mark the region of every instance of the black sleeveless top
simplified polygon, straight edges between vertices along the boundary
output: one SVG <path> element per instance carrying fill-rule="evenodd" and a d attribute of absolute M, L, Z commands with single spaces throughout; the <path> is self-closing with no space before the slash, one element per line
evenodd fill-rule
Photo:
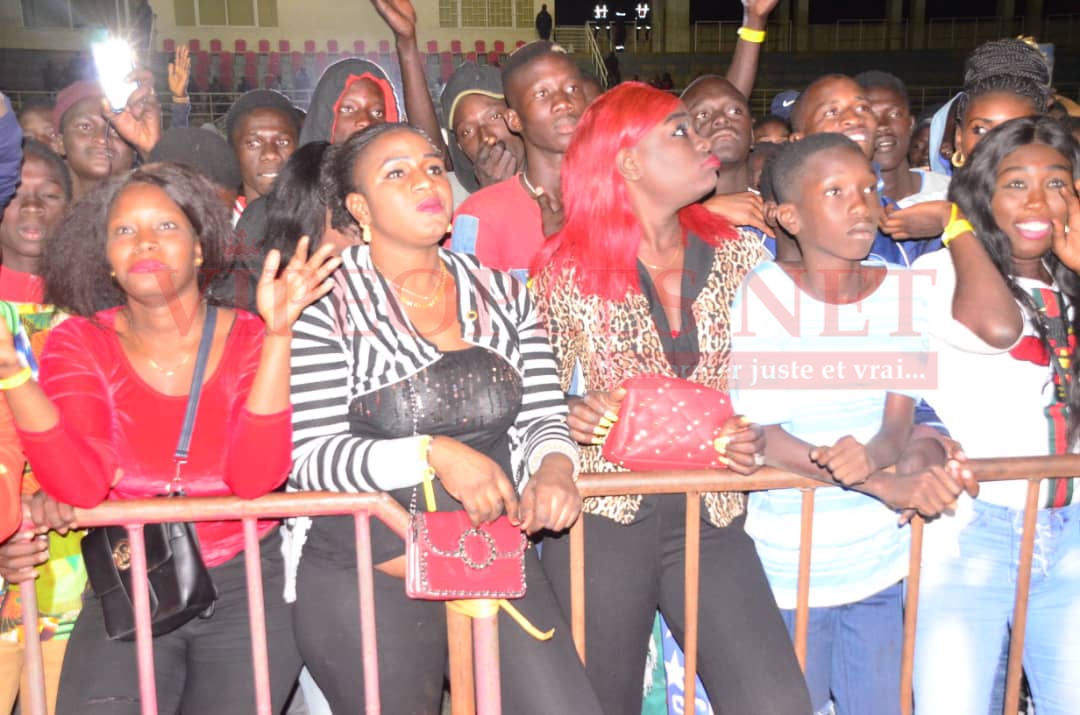
<path fill-rule="evenodd" d="M 354 399 L 348 408 L 351 435 L 380 439 L 395 439 L 420 434 L 451 437 L 492 459 L 511 478 L 513 474 L 508 433 L 520 412 L 523 392 L 522 377 L 500 356 L 484 348 L 476 346 L 446 353 L 434 363 L 410 377 Z M 305 546 L 323 557 L 355 563 L 353 517 L 315 518 Z M 376 519 L 372 519 L 373 563 L 378 564 L 404 554 L 404 541 Z M 426 509 L 422 488 L 407 487 L 389 493 L 406 508 Z M 448 494 L 437 478 L 433 481 L 438 511 L 460 510 L 463 506 Z"/>

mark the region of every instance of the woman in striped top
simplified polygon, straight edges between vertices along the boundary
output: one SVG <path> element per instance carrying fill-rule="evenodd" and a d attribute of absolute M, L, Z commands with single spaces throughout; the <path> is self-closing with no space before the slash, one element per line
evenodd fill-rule
<path fill-rule="evenodd" d="M 292 393 L 294 408 L 294 490 L 388 491 L 404 505 L 415 503 L 417 487 L 432 470 L 438 510 L 466 510 L 474 523 L 489 522 L 504 513 L 525 532 L 565 530 L 578 516 L 581 501 L 573 482 L 579 457 L 566 425 L 566 410 L 547 336 L 525 288 L 507 274 L 483 268 L 473 259 L 439 250 L 453 208 L 441 154 L 420 131 L 400 124 L 385 124 L 362 131 L 331 151 L 324 169 L 324 185 L 335 213 L 358 223 L 367 244 L 346 250 L 333 292 L 307 310 L 294 331 Z M 355 673 L 360 654 L 353 527 L 350 517 L 326 517 L 298 525 L 293 545 L 297 558 L 295 628 L 303 656 L 334 712 L 362 712 L 365 698 Z M 438 712 L 446 663 L 445 609 L 442 603 L 407 599 L 403 587 L 403 541 L 379 524 L 373 532 L 381 691 L 394 694 L 388 712 Z M 526 552 L 527 596 L 516 605 L 540 629 L 556 629 L 551 641 L 536 641 L 506 617 L 500 617 L 500 648 L 505 713 L 599 712 L 599 707 L 573 649 L 569 630 L 533 550 Z"/>

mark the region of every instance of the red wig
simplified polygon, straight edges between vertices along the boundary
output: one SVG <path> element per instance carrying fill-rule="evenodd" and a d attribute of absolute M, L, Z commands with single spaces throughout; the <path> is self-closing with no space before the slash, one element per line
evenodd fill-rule
<path fill-rule="evenodd" d="M 534 274 L 549 266 L 555 276 L 573 266 L 579 289 L 586 295 L 597 295 L 608 300 L 619 301 L 640 290 L 637 268 L 637 254 L 642 235 L 640 223 L 632 211 L 625 181 L 615 165 L 618 151 L 636 146 L 646 134 L 680 108 L 680 100 L 671 94 L 637 82 L 627 82 L 605 93 L 592 103 L 579 122 L 562 164 L 561 185 L 565 221 L 562 230 L 547 240 L 531 267 Z M 695 203 L 680 210 L 678 215 L 685 234 L 688 230 L 714 246 L 737 235 L 728 221 Z"/>

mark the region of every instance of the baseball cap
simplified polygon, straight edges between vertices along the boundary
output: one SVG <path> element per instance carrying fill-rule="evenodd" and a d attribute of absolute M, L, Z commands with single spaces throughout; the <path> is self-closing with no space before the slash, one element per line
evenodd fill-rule
<path fill-rule="evenodd" d="M 794 90 L 784 90 L 773 97 L 770 107 L 770 113 L 783 118 L 789 120 L 796 101 L 800 93 Z"/>

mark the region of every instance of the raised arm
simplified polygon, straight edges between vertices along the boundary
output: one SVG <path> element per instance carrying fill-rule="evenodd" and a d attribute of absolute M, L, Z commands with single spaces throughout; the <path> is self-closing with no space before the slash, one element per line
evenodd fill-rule
<path fill-rule="evenodd" d="M 373 6 L 394 33 L 402 79 L 405 108 L 410 123 L 424 131 L 445 157 L 447 152 L 424 71 L 424 62 L 419 50 L 416 35 L 416 12 L 411 0 L 372 0 Z"/>
<path fill-rule="evenodd" d="M 753 89 L 756 79 L 762 47 L 762 42 L 754 42 L 740 37 L 736 43 L 735 51 L 726 77 L 748 100 Z M 744 10 L 742 27 L 752 31 L 764 31 L 770 14 L 777 4 L 778 0 L 742 0 Z"/>

